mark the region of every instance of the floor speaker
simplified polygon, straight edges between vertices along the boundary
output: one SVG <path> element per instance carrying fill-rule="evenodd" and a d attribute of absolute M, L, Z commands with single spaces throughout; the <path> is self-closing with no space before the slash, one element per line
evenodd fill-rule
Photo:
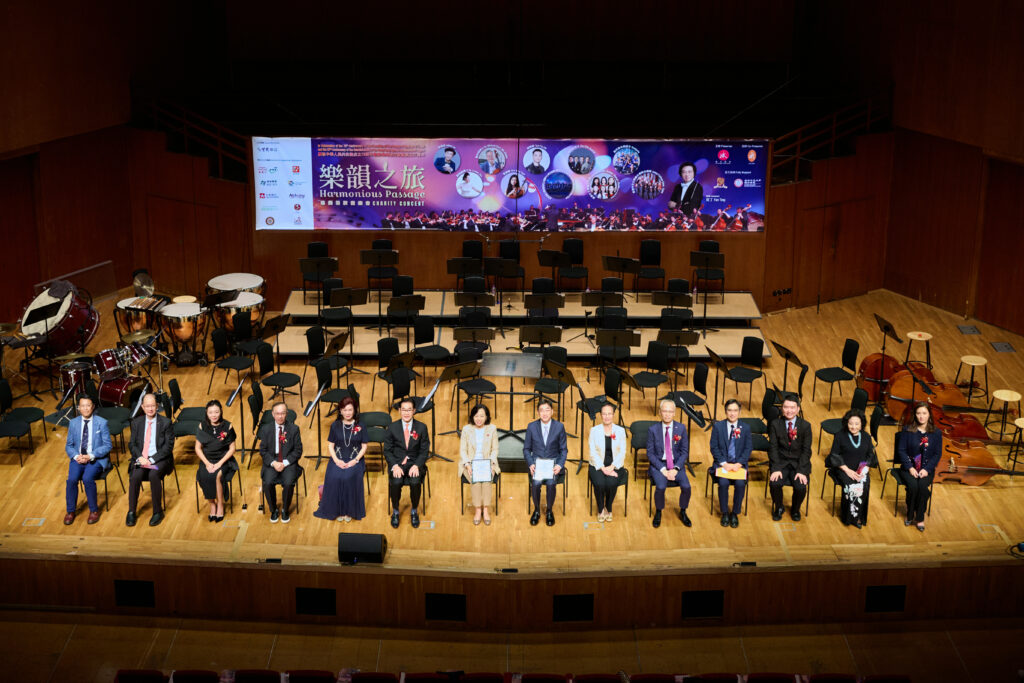
<path fill-rule="evenodd" d="M 381 534 L 345 533 L 340 531 L 338 542 L 338 557 L 340 562 L 345 564 L 366 563 L 383 563 L 387 550 L 387 542 L 385 536 Z"/>

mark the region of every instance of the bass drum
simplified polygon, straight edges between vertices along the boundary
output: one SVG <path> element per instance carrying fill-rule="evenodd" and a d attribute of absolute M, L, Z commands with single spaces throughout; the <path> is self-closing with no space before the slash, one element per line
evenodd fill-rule
<path fill-rule="evenodd" d="M 139 401 L 147 385 L 143 378 L 135 376 L 126 376 L 101 382 L 98 392 L 101 405 L 106 406 L 119 406 L 132 409 Z"/>
<path fill-rule="evenodd" d="M 32 301 L 24 312 L 21 323 L 21 333 L 28 337 L 46 335 L 46 341 L 38 347 L 45 355 L 60 356 L 85 348 L 95 336 L 99 326 L 100 316 L 94 307 L 81 296 L 71 282 L 59 281 L 52 284 Z"/>

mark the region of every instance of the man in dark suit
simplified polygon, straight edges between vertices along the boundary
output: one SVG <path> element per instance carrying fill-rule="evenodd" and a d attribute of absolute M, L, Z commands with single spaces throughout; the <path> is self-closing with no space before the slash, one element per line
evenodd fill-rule
<path fill-rule="evenodd" d="M 93 415 L 94 405 L 91 397 L 84 395 L 79 397 L 77 406 L 79 415 L 69 422 L 65 450 L 70 460 L 68 477 L 66 483 L 66 495 L 67 513 L 64 519 L 65 526 L 72 524 L 76 515 L 78 495 L 78 482 L 82 480 L 90 512 L 87 521 L 88 525 L 96 523 L 100 517 L 100 510 L 98 506 L 96 479 L 105 470 L 110 468 L 109 454 L 112 447 L 107 421 L 97 415 Z"/>
<path fill-rule="evenodd" d="M 300 464 L 303 449 L 300 432 L 297 425 L 287 422 L 287 405 L 283 402 L 276 402 L 272 407 L 273 422 L 264 426 L 260 433 L 260 452 L 263 463 L 261 473 L 262 486 L 266 501 L 271 510 L 270 523 L 290 523 L 289 508 L 295 485 L 303 470 Z M 276 491 L 275 485 L 282 486 L 282 511 L 278 510 Z"/>
<path fill-rule="evenodd" d="M 772 519 L 776 521 L 781 519 L 783 512 L 783 498 L 782 487 L 793 486 L 791 513 L 793 521 L 801 520 L 800 507 L 806 495 L 808 480 L 811 470 L 811 453 L 812 431 L 810 423 L 799 416 L 799 398 L 794 394 L 787 394 L 782 402 L 782 417 L 772 421 L 769 427 L 769 464 L 770 468 L 769 483 L 773 508 Z"/>
<path fill-rule="evenodd" d="M 691 490 L 685 467 L 688 457 L 688 434 L 685 426 L 675 420 L 675 401 L 665 399 L 660 402 L 661 422 L 653 425 L 649 428 L 646 451 L 650 463 L 649 477 L 655 487 L 654 500 L 656 510 L 652 523 L 654 528 L 660 527 L 665 501 L 666 488 L 673 485 L 680 487 L 679 508 L 679 516 L 684 526 L 690 527 L 692 523 L 686 512 L 690 498 Z"/>
<path fill-rule="evenodd" d="M 539 419 L 529 424 L 526 430 L 523 452 L 530 474 L 530 492 L 534 508 L 530 521 L 530 525 L 537 525 L 540 518 L 540 486 L 545 485 L 547 506 L 546 523 L 549 527 L 555 524 L 553 509 L 556 492 L 556 483 L 560 474 L 564 468 L 567 457 L 567 438 L 563 424 L 552 418 L 553 408 L 550 402 L 542 399 L 537 407 Z M 554 459 L 553 478 L 538 481 L 534 477 L 537 459 Z"/>
<path fill-rule="evenodd" d="M 744 477 L 740 479 L 732 479 L 725 477 L 716 477 L 719 489 L 721 525 L 737 528 L 739 524 L 739 514 L 742 509 L 747 479 L 747 469 L 752 450 L 752 437 L 750 427 L 739 421 L 740 411 L 740 403 L 735 399 L 730 399 L 725 402 L 726 419 L 713 424 L 710 446 L 715 471 L 722 469 L 728 472 L 743 470 Z M 735 487 L 731 513 L 728 502 L 729 486 Z"/>
<path fill-rule="evenodd" d="M 692 162 L 683 162 L 679 168 L 681 182 L 675 186 L 668 205 L 669 209 L 681 211 L 684 215 L 691 216 L 702 207 L 703 199 L 703 189 L 699 182 L 695 181 L 696 169 Z"/>
<path fill-rule="evenodd" d="M 415 411 L 415 402 L 409 398 L 404 398 L 400 404 L 400 420 L 391 423 L 386 432 L 382 448 L 385 460 L 389 469 L 389 492 L 392 503 L 391 527 L 398 528 L 400 521 L 400 509 L 402 486 L 408 486 L 410 490 L 411 514 L 411 523 L 414 528 L 418 528 L 420 521 L 418 510 L 426 462 L 429 454 L 429 436 L 426 425 L 414 419 Z"/>
<path fill-rule="evenodd" d="M 157 413 L 157 402 L 155 394 L 149 393 L 144 396 L 142 403 L 143 415 L 134 419 L 131 424 L 131 434 L 129 442 L 129 451 L 132 457 L 128 470 L 129 476 L 128 506 L 129 510 L 126 517 L 126 526 L 136 525 L 136 509 L 141 485 L 144 480 L 149 480 L 151 490 L 153 514 L 148 525 L 157 527 L 163 519 L 162 504 L 162 478 L 173 469 L 173 455 L 174 435 L 170 419 Z"/>

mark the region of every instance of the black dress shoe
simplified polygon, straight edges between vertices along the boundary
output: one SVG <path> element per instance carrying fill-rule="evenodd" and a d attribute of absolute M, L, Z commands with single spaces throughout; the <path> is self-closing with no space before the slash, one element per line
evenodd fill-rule
<path fill-rule="evenodd" d="M 417 511 L 411 511 L 411 524 L 413 528 L 418 528 L 420 524 L 420 519 Z"/>
<path fill-rule="evenodd" d="M 730 514 L 721 514 L 720 525 L 723 527 L 728 527 L 730 523 Z"/>
<path fill-rule="evenodd" d="M 128 512 L 126 518 L 126 526 L 130 527 L 135 526 L 136 522 L 136 514 L 133 512 Z"/>
<path fill-rule="evenodd" d="M 858 519 L 854 522 L 854 526 L 858 529 L 862 529 L 863 525 L 862 521 Z"/>
<path fill-rule="evenodd" d="M 532 513 L 530 520 L 530 525 L 535 526 L 539 523 L 540 517 L 540 513 L 541 515 L 539 508 Z"/>
<path fill-rule="evenodd" d="M 276 507 L 272 512 L 270 518 L 270 523 L 277 523 L 280 519 L 280 512 Z"/>
<path fill-rule="evenodd" d="M 780 507 L 774 509 L 772 513 L 772 521 L 780 521 L 784 510 Z"/>
<path fill-rule="evenodd" d="M 553 526 L 555 523 L 555 518 L 553 512 L 549 511 L 546 514 L 546 522 L 547 526 Z"/>
<path fill-rule="evenodd" d="M 739 520 L 737 514 L 733 514 L 730 516 L 730 520 L 729 524 L 731 528 L 737 528 L 739 525 Z"/>
<path fill-rule="evenodd" d="M 652 522 L 652 526 L 655 528 L 659 528 L 661 524 L 662 512 L 661 510 L 657 510 L 654 515 Z"/>
<path fill-rule="evenodd" d="M 400 513 L 394 510 L 391 516 L 390 523 L 393 528 L 398 528 L 400 523 Z"/>
<path fill-rule="evenodd" d="M 791 517 L 792 521 L 797 522 L 801 520 L 801 514 L 799 509 L 791 509 Z"/>
<path fill-rule="evenodd" d="M 153 515 L 149 522 L 149 526 L 154 527 L 159 525 L 162 521 L 164 517 L 163 513 L 161 512 Z"/>
<path fill-rule="evenodd" d="M 688 516 L 685 510 L 681 510 L 679 515 L 682 522 L 685 527 L 692 527 L 692 522 Z"/>

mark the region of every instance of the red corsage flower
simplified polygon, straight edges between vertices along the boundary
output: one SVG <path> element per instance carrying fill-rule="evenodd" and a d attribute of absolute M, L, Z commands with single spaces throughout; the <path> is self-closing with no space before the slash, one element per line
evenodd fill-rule
<path fill-rule="evenodd" d="M 927 436 L 923 436 L 920 441 L 920 444 L 922 448 L 928 448 L 929 444 L 929 441 Z"/>
<path fill-rule="evenodd" d="M 610 437 L 613 440 L 615 440 L 616 436 L 614 432 Z"/>
<path fill-rule="evenodd" d="M 226 431 L 222 431 L 217 434 L 218 439 L 223 441 L 226 437 Z"/>
<path fill-rule="evenodd" d="M 410 437 L 415 440 L 417 440 L 419 437 L 417 433 L 413 431 L 413 432 L 410 433 Z"/>
<path fill-rule="evenodd" d="M 282 444 L 286 443 L 286 436 L 283 432 L 279 437 L 279 442 Z"/>
<path fill-rule="evenodd" d="M 681 436 L 679 435 L 674 435 L 673 440 L 678 443 L 679 442 L 681 441 Z"/>
<path fill-rule="evenodd" d="M 358 433 L 361 431 L 361 427 L 357 425 L 357 426 L 354 427 L 353 433 Z"/>

